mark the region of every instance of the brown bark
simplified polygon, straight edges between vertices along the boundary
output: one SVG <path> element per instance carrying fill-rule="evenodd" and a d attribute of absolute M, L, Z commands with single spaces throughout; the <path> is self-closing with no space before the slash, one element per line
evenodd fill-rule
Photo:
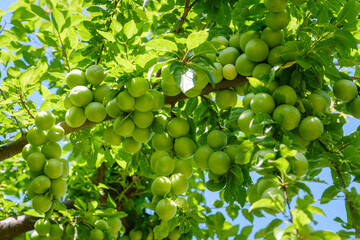
<path fill-rule="evenodd" d="M 4 160 L 12 157 L 20 153 L 21 153 L 22 149 L 28 142 L 25 135 L 19 139 L 13 142 L 4 145 L 0 147 L 0 162 Z M 237 78 L 231 81 L 224 80 L 217 84 L 216 84 L 214 89 L 209 83 L 202 91 L 201 96 L 208 94 L 215 91 L 225 89 L 239 85 L 243 84 L 247 82 L 247 78 L 242 76 L 238 76 Z M 72 128 L 64 122 L 60 122 L 59 124 L 65 131 L 66 135 L 98 124 L 98 123 L 91 122 L 87 120 L 81 127 L 76 128 Z M 175 103 L 188 98 L 185 94 L 181 93 L 178 95 L 173 97 L 165 96 L 165 104 L 175 105 Z M 112 118 L 108 116 L 103 122 L 111 120 Z"/>

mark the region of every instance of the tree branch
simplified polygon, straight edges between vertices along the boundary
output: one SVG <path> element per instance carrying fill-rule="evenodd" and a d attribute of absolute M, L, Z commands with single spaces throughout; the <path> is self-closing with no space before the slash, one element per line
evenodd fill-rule
<path fill-rule="evenodd" d="M 188 14 L 191 9 L 199 0 L 195 0 L 194 2 L 190 4 L 190 0 L 186 0 L 184 11 L 183 15 L 181 17 L 178 25 L 176 30 L 175 31 L 176 35 L 177 34 L 180 32 L 181 28 L 183 25 Z"/>
<path fill-rule="evenodd" d="M 21 153 L 22 149 L 28 142 L 25 133 L 21 138 L 13 142 L 4 145 L 0 147 L 0 162 L 4 160 L 14 156 L 17 154 Z M 225 89 L 246 83 L 247 82 L 247 78 L 239 75 L 237 78 L 231 81 L 226 80 L 222 80 L 220 83 L 216 84 L 214 89 L 209 83 L 202 91 L 201 96 L 208 94 L 215 91 Z M 99 123 L 90 122 L 88 119 L 83 125 L 77 128 L 72 128 L 64 122 L 60 122 L 58 125 L 62 127 L 65 131 L 66 135 L 98 124 Z M 189 98 L 186 95 L 182 93 L 178 95 L 173 97 L 165 96 L 165 103 L 167 104 L 174 105 L 178 102 Z M 111 120 L 112 118 L 108 116 L 103 122 Z"/>
<path fill-rule="evenodd" d="M 27 215 L 19 215 L 21 216 L 11 217 L 0 221 L 0 236 L 2 240 L 10 240 L 19 235 L 34 229 L 34 226 L 35 222 L 40 218 L 36 217 Z M 68 200 L 62 203 L 69 209 L 74 208 L 74 204 L 72 200 Z"/>
<path fill-rule="evenodd" d="M 344 191 L 345 195 L 345 201 L 347 204 L 349 208 L 352 221 L 352 226 L 354 229 L 356 233 L 357 238 L 360 238 L 360 235 L 359 226 L 357 226 L 356 222 L 355 213 L 354 215 L 355 209 L 350 199 L 350 198 L 349 194 Z M 347 188 L 342 176 L 340 169 L 337 167 L 335 162 L 333 161 L 331 161 L 339 178 L 343 189 L 346 190 Z M 329 150 L 324 143 L 320 140 L 318 141 L 321 147 L 327 152 L 332 153 L 336 153 Z"/>

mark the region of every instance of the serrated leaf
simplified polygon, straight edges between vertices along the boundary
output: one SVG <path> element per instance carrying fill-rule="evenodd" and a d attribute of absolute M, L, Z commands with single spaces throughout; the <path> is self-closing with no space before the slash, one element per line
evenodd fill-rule
<path fill-rule="evenodd" d="M 186 45 L 189 51 L 197 47 L 206 41 L 209 35 L 209 34 L 207 31 L 204 30 L 197 32 L 190 33 L 186 40 Z"/>
<path fill-rule="evenodd" d="M 145 44 L 146 50 L 155 50 L 163 52 L 176 52 L 178 49 L 177 45 L 173 42 L 165 39 L 154 39 Z"/>
<path fill-rule="evenodd" d="M 133 21 L 135 20 L 132 20 L 128 22 L 124 25 L 123 31 L 124 33 L 127 37 L 129 39 L 134 36 L 135 32 L 136 34 L 138 30 L 135 22 Z"/>
<path fill-rule="evenodd" d="M 112 33 L 111 32 L 107 32 L 99 30 L 97 30 L 98 33 L 106 39 L 111 42 L 115 42 L 116 41 Z"/>

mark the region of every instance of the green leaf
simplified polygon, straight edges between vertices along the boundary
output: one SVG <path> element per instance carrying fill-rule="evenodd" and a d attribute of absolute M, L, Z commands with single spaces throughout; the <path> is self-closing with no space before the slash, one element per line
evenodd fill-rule
<path fill-rule="evenodd" d="M 181 67 L 176 67 L 174 70 L 174 74 L 173 74 L 175 81 L 177 85 L 184 93 L 189 90 L 193 88 L 195 86 L 197 78 L 195 69 L 191 67 L 186 67 L 184 68 L 180 66 Z"/>
<path fill-rule="evenodd" d="M 256 209 L 269 209 L 277 211 L 279 211 L 279 210 L 276 206 L 275 202 L 272 199 L 264 198 L 253 203 L 249 209 L 250 213 L 251 212 Z"/>
<path fill-rule="evenodd" d="M 127 38 L 129 39 L 134 36 L 135 32 L 136 34 L 138 30 L 135 22 L 133 21 L 135 20 L 132 20 L 128 22 L 124 25 L 123 31 Z"/>
<path fill-rule="evenodd" d="M 340 191 L 340 190 L 337 186 L 333 185 L 331 186 L 326 189 L 325 190 L 322 195 L 320 201 L 321 204 L 325 204 L 332 200 Z"/>
<path fill-rule="evenodd" d="M 42 18 L 46 20 L 50 21 L 50 20 L 49 16 L 45 10 L 38 6 L 33 4 L 31 4 L 31 10 L 36 14 Z"/>
<path fill-rule="evenodd" d="M 218 51 L 211 42 L 207 41 L 201 44 L 197 47 L 192 50 L 194 56 L 205 54 L 217 54 L 218 52 Z"/>
<path fill-rule="evenodd" d="M 233 205 L 229 205 L 226 209 L 226 211 L 229 216 L 232 220 L 236 220 L 234 219 L 237 218 L 238 214 L 239 214 L 240 208 L 238 205 L 232 204 Z"/>
<path fill-rule="evenodd" d="M 207 31 L 204 30 L 197 32 L 190 33 L 186 40 L 186 45 L 189 51 L 197 47 L 203 43 L 207 40 L 209 35 Z"/>
<path fill-rule="evenodd" d="M 294 223 L 296 228 L 299 229 L 300 229 L 311 221 L 311 220 L 302 210 L 296 209 L 292 209 L 290 210 L 293 217 L 293 223 Z"/>
<path fill-rule="evenodd" d="M 341 237 L 338 235 L 334 233 L 333 232 L 320 230 L 321 231 L 315 231 L 310 233 L 310 236 L 313 236 L 322 238 L 322 240 L 341 240 Z"/>
<path fill-rule="evenodd" d="M 165 39 L 154 39 L 145 44 L 146 50 L 151 50 L 153 49 L 162 52 L 176 52 L 178 49 L 177 45 L 173 42 Z"/>
<path fill-rule="evenodd" d="M 65 19 L 63 15 L 58 9 L 54 8 L 52 10 L 52 20 L 55 28 L 60 34 L 62 31 L 62 27 L 63 27 L 65 23 Z"/>
<path fill-rule="evenodd" d="M 290 165 L 287 159 L 283 158 L 279 158 L 272 162 L 274 163 L 274 164 L 280 172 L 288 172 L 290 169 Z"/>
<path fill-rule="evenodd" d="M 97 30 L 98 33 L 106 39 L 111 42 L 115 42 L 116 41 L 112 33 L 111 32 L 107 32 L 99 30 Z"/>

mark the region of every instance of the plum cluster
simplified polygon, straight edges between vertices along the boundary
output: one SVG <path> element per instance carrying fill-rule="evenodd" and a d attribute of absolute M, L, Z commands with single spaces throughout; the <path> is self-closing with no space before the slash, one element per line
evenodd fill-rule
<path fill-rule="evenodd" d="M 31 236 L 31 239 L 35 239 L 39 240 L 46 239 L 57 240 L 61 240 L 65 232 L 63 226 L 57 223 L 53 223 L 48 220 L 42 219 L 40 219 L 36 221 L 34 226 L 34 230 Z"/>
<path fill-rule="evenodd" d="M 189 209 L 189 205 L 185 198 L 178 197 L 178 195 L 186 193 L 189 186 L 188 179 L 193 175 L 193 167 L 191 161 L 189 160 L 194 154 L 196 150 L 196 143 L 189 137 L 190 129 L 190 125 L 187 120 L 180 117 L 175 117 L 166 124 L 166 131 L 158 131 L 153 137 L 151 143 L 155 151 L 151 157 L 150 162 L 151 167 L 158 177 L 155 178 L 151 186 L 151 191 L 154 196 L 151 204 L 160 219 L 166 221 L 172 219 L 175 215 L 177 211 L 177 206 L 179 206 L 185 211 Z"/>
<path fill-rule="evenodd" d="M 148 81 L 142 77 L 137 77 L 132 79 L 126 84 L 126 88 L 120 92 L 117 96 L 106 104 L 106 112 L 110 117 L 115 118 L 113 125 L 107 128 L 104 133 L 104 140 L 111 145 L 118 145 L 122 144 L 122 148 L 127 152 L 132 154 L 138 152 L 141 148 L 142 144 L 150 141 L 152 137 L 152 132 L 150 128 L 154 120 L 154 114 L 152 113 L 162 109 L 165 103 L 164 95 L 158 91 L 150 89 Z"/>
<path fill-rule="evenodd" d="M 44 112 L 39 112 L 35 119 L 35 126 L 28 131 L 27 136 L 28 143 L 22 150 L 22 157 L 26 160 L 30 170 L 30 175 L 33 179 L 29 186 L 27 195 L 32 199 L 33 208 L 39 213 L 46 213 L 52 206 L 53 199 L 61 197 L 65 195 L 67 189 L 67 185 L 65 179 L 68 175 L 69 170 L 69 166 L 67 161 L 61 157 L 62 151 L 61 147 L 57 142 L 62 140 L 64 136 L 64 130 L 61 126 L 55 125 L 56 118 L 51 112 L 43 111 Z"/>
<path fill-rule="evenodd" d="M 69 72 L 66 79 L 67 84 L 71 91 L 65 96 L 64 103 L 65 107 L 67 110 L 65 117 L 65 121 L 70 127 L 75 128 L 82 126 L 87 119 L 92 122 L 101 122 L 107 117 L 105 106 L 102 104 L 105 96 L 110 92 L 111 88 L 107 84 L 100 85 L 106 78 L 106 72 L 100 65 L 92 65 L 85 72 L 75 69 Z"/>

